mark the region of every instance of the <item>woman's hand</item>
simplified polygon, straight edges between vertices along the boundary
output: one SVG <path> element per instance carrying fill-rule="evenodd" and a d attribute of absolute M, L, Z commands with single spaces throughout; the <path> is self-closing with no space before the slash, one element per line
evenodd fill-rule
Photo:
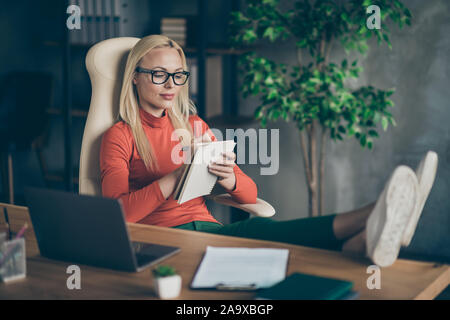
<path fill-rule="evenodd" d="M 158 180 L 161 191 L 165 199 L 169 199 L 167 198 L 174 192 L 177 185 L 179 181 L 180 180 L 186 166 L 187 165 L 182 165 L 176 169 Z"/>
<path fill-rule="evenodd" d="M 207 142 L 211 142 L 212 140 L 208 133 L 204 133 L 203 136 L 201 136 L 194 138 L 191 142 L 191 150 L 193 150 L 193 153 L 191 154 L 194 154 L 198 147 L 198 143 L 199 144 Z"/>
<path fill-rule="evenodd" d="M 217 182 L 228 191 L 233 191 L 236 186 L 236 178 L 234 172 L 234 170 L 236 155 L 234 152 L 227 152 L 225 153 L 221 153 L 223 159 L 219 159 L 214 162 L 211 162 L 208 166 L 209 172 L 218 176 L 219 178 Z"/>
<path fill-rule="evenodd" d="M 179 184 L 178 183 L 181 178 L 186 166 L 187 165 L 183 164 L 172 172 L 173 175 L 175 180 L 175 184 Z"/>

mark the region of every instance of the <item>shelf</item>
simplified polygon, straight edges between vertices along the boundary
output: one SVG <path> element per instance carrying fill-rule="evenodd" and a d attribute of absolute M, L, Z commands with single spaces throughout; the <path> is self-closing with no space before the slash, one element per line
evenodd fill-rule
<path fill-rule="evenodd" d="M 230 128 L 237 127 L 244 125 L 248 126 L 249 125 L 253 125 L 257 123 L 257 122 L 253 117 L 249 116 L 225 116 L 219 115 L 221 116 L 216 116 L 204 119 L 208 123 L 208 125 L 223 126 Z M 84 110 L 78 109 L 73 109 L 71 113 L 73 117 L 77 117 L 86 118 L 89 112 Z M 50 108 L 46 109 L 47 114 L 56 115 L 62 115 L 62 110 L 55 108 Z"/>
<path fill-rule="evenodd" d="M 72 111 L 71 113 L 73 117 L 77 117 L 86 118 L 89 112 L 81 109 L 72 109 Z M 57 108 L 50 108 L 46 109 L 46 111 L 48 114 L 55 115 L 62 115 L 62 110 Z"/>
<path fill-rule="evenodd" d="M 212 46 L 205 49 L 207 54 L 224 55 L 240 55 L 255 49 L 255 48 L 238 49 L 234 49 L 224 46 Z M 63 43 L 58 41 L 43 41 L 43 46 L 55 47 L 59 47 L 63 46 Z M 97 43 L 87 44 L 78 44 L 74 43 L 69 46 L 75 48 L 88 49 Z M 198 49 L 194 47 L 183 47 L 184 53 L 194 54 L 198 52 Z"/>
<path fill-rule="evenodd" d="M 47 181 L 56 182 L 64 182 L 64 176 L 61 174 L 49 174 L 45 176 L 45 180 Z M 73 177 L 72 181 L 74 185 L 75 184 L 78 184 L 78 177 Z"/>
<path fill-rule="evenodd" d="M 52 47 L 63 47 L 64 45 L 64 43 L 60 41 L 46 40 L 41 43 L 45 46 Z M 81 44 L 73 43 L 68 45 L 71 47 L 76 48 L 80 48 L 87 49 L 93 46 L 96 43 L 88 44 Z"/>
<path fill-rule="evenodd" d="M 251 49 L 238 49 L 240 50 L 230 48 L 222 47 L 210 47 L 205 49 L 205 50 L 207 54 L 226 55 L 240 55 L 245 53 L 249 51 L 251 51 Z M 197 53 L 197 48 L 187 47 L 189 48 L 183 48 L 184 52 L 187 53 Z"/>
<path fill-rule="evenodd" d="M 46 181 L 53 182 L 64 182 L 64 172 L 60 171 L 55 171 L 57 172 L 48 172 L 44 174 L 44 178 Z M 78 168 L 74 168 L 73 171 L 72 181 L 74 184 L 78 184 L 79 180 L 79 170 Z"/>

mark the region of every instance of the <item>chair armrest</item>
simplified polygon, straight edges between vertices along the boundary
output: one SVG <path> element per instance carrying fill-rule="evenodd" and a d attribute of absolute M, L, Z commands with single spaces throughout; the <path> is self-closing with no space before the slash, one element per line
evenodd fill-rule
<path fill-rule="evenodd" d="M 204 198 L 213 200 L 218 203 L 229 206 L 232 206 L 247 212 L 256 216 L 263 217 L 272 217 L 275 213 L 275 209 L 267 202 L 259 198 L 258 197 L 255 204 L 242 204 L 237 202 L 232 199 L 231 195 L 226 193 L 213 196 L 207 196 Z"/>

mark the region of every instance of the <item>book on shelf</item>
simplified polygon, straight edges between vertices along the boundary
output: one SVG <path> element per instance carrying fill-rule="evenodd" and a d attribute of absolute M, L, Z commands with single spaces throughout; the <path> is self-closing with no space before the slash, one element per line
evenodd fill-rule
<path fill-rule="evenodd" d="M 161 25 L 168 25 L 185 26 L 187 22 L 186 19 L 187 18 L 179 17 L 164 17 L 162 18 L 161 19 Z"/>
<path fill-rule="evenodd" d="M 95 37 L 94 39 L 95 33 L 95 25 L 93 20 L 94 10 L 93 0 L 85 0 L 85 13 L 87 24 L 86 32 L 87 36 L 87 43 L 90 44 L 95 42 Z"/>
<path fill-rule="evenodd" d="M 94 23 L 96 28 L 95 31 L 95 37 L 96 41 L 94 42 L 100 41 L 105 39 L 105 23 L 103 12 L 104 8 L 104 2 L 102 5 L 102 1 L 96 0 L 98 1 L 94 1 L 94 11 L 95 19 Z"/>
<path fill-rule="evenodd" d="M 81 15 L 80 20 L 81 18 L 81 24 L 80 37 L 78 43 L 79 44 L 87 44 L 88 42 L 88 29 L 87 18 L 85 14 L 86 10 L 86 0 L 77 0 L 77 2 L 80 8 Z"/>
<path fill-rule="evenodd" d="M 104 22 L 105 38 L 107 39 L 113 37 L 114 37 L 113 28 L 113 13 L 112 8 L 113 10 L 113 5 L 110 0 L 105 0 L 103 11 L 104 18 Z"/>
<path fill-rule="evenodd" d="M 206 94 L 205 117 L 208 118 L 223 115 L 223 73 L 222 56 L 218 55 L 214 55 L 212 56 L 208 56 L 206 62 Z M 197 58 L 191 57 L 187 57 L 186 61 L 188 66 L 188 70 L 191 74 L 189 80 L 189 92 L 191 99 L 197 101 L 198 97 L 198 67 Z"/>
<path fill-rule="evenodd" d="M 80 15 L 81 29 L 70 30 L 69 39 L 70 43 L 81 45 L 89 45 L 110 38 L 119 36 L 121 19 L 120 8 L 120 0 L 71 0 L 69 4 L 77 5 L 80 9 L 81 17 Z"/>
<path fill-rule="evenodd" d="M 186 45 L 186 18 L 162 18 L 161 21 L 160 28 L 161 34 L 166 36 L 173 40 L 183 47 Z"/>
<path fill-rule="evenodd" d="M 185 33 L 187 29 L 185 25 L 181 26 L 163 25 L 161 25 L 161 31 L 163 32 L 172 33 L 185 34 Z"/>
<path fill-rule="evenodd" d="M 198 197 L 210 194 L 219 177 L 209 172 L 208 165 L 210 162 L 220 158 L 222 152 L 229 152 L 233 150 L 236 144 L 233 140 L 227 140 L 225 141 L 215 141 L 196 144 L 196 148 L 194 153 L 190 155 L 190 162 L 183 164 L 184 168 L 178 183 L 175 189 L 173 198 L 180 204 Z"/>
<path fill-rule="evenodd" d="M 162 32 L 162 34 L 168 37 L 173 39 L 174 40 L 185 40 L 186 38 L 185 34 L 178 33 L 174 32 Z"/>
<path fill-rule="evenodd" d="M 82 29 L 73 29 L 69 30 L 69 43 L 74 43 L 72 44 L 81 43 L 81 34 L 83 29 L 82 22 L 83 22 L 81 16 L 80 19 L 80 28 Z M 80 7 L 79 0 L 70 0 L 69 4 L 72 5 L 74 5 Z M 73 10 L 72 12 L 67 12 L 70 14 L 74 14 Z M 80 10 L 81 12 L 81 7 Z"/>
<path fill-rule="evenodd" d="M 160 23 L 160 34 L 165 35 L 174 40 L 182 46 L 195 46 L 196 44 L 197 30 L 196 17 L 187 15 L 188 16 L 174 17 L 165 17 L 161 18 Z"/>
<path fill-rule="evenodd" d="M 190 73 L 189 82 L 188 80 L 189 86 L 189 91 L 190 97 L 193 101 L 198 99 L 198 70 L 197 59 L 188 57 L 186 59 L 187 66 Z"/>
<path fill-rule="evenodd" d="M 175 36 L 165 35 L 166 36 L 177 43 L 180 47 L 185 47 L 186 43 L 186 39 L 183 37 L 179 37 Z"/>
<path fill-rule="evenodd" d="M 222 81 L 223 77 L 222 70 L 222 55 L 214 55 L 207 57 L 206 65 L 206 94 L 205 117 L 210 118 L 215 116 L 222 115 L 223 111 L 223 85 Z"/>
<path fill-rule="evenodd" d="M 120 28 L 121 18 L 120 5 L 119 0 L 111 0 L 111 12 L 112 22 L 111 20 L 112 28 L 112 36 L 110 37 L 116 37 L 120 36 Z"/>

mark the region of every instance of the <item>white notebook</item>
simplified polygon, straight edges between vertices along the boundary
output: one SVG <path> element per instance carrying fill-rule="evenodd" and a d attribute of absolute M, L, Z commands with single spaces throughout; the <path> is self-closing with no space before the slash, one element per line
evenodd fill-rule
<path fill-rule="evenodd" d="M 285 279 L 289 255 L 289 249 L 269 248 L 254 248 L 216 247 L 208 246 L 204 256 L 191 283 L 191 289 L 200 289 L 215 288 L 219 290 L 251 290 L 269 287 Z"/>
<path fill-rule="evenodd" d="M 174 192 L 174 199 L 180 204 L 198 197 L 210 194 L 218 178 L 219 177 L 209 172 L 208 165 L 211 161 L 222 158 L 221 152 L 232 152 L 236 144 L 233 140 L 228 140 L 224 141 L 216 141 L 198 144 L 195 154 L 190 164 L 187 164 L 180 180 Z"/>

